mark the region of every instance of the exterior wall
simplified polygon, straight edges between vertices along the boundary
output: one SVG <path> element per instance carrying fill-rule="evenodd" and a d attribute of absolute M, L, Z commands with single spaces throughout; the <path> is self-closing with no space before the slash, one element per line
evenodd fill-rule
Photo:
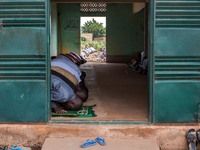
<path fill-rule="evenodd" d="M 180 124 L 176 125 L 169 124 L 157 125 L 135 125 L 129 124 L 125 125 L 125 124 L 118 125 L 114 124 L 115 125 L 109 124 L 93 124 L 87 125 L 89 124 L 79 124 L 83 122 L 77 123 L 64 123 L 52 124 L 54 123 L 46 124 L 28 124 L 30 125 L 22 124 L 0 124 L 0 138 L 1 136 L 0 144 L 3 145 L 9 144 L 8 145 L 17 143 L 15 142 L 20 140 L 20 144 L 27 146 L 42 146 L 46 138 L 54 138 L 63 140 L 65 138 L 70 138 L 74 139 L 83 138 L 83 142 L 86 138 L 93 138 L 98 135 L 98 136 L 105 137 L 107 142 L 110 139 L 132 139 L 133 141 L 136 139 L 155 139 L 157 143 L 161 150 L 188 150 L 188 144 L 186 138 L 186 132 L 190 129 L 194 128 L 192 129 L 199 130 L 199 124 L 187 125 Z M 56 145 L 58 150 L 60 150 L 58 145 Z M 70 149 L 69 147 L 64 149 Z M 123 144 L 128 144 L 127 142 Z"/>
<path fill-rule="evenodd" d="M 94 41 L 105 42 L 106 42 L 106 37 L 97 37 L 99 38 L 94 38 Z"/>
<path fill-rule="evenodd" d="M 93 41 L 93 34 L 91 33 L 83 33 L 82 32 L 81 37 L 85 37 L 87 39 L 85 40 L 89 42 Z"/>

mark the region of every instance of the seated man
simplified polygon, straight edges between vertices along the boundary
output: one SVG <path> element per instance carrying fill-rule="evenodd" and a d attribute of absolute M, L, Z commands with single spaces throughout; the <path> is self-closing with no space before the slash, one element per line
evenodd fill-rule
<path fill-rule="evenodd" d="M 139 69 L 140 73 L 146 75 L 147 73 L 148 61 L 148 57 L 147 59 L 146 55 L 140 63 L 139 66 L 140 68 Z"/>

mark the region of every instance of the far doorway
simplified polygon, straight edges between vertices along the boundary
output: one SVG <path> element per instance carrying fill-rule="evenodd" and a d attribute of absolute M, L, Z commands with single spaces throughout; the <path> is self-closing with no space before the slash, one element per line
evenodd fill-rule
<path fill-rule="evenodd" d="M 101 63 L 106 62 L 106 17 L 94 17 L 91 16 L 87 17 L 80 17 L 80 45 L 81 55 L 89 62 L 97 62 Z"/>

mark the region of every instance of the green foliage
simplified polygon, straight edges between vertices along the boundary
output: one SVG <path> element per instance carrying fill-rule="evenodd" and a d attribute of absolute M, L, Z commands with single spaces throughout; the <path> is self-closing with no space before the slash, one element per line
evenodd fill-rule
<path fill-rule="evenodd" d="M 86 38 L 85 37 L 81 37 L 80 40 L 82 41 L 86 41 Z"/>
<path fill-rule="evenodd" d="M 93 33 L 93 36 L 94 38 L 99 37 L 105 37 L 106 35 L 106 30 L 104 26 L 103 28 L 103 23 L 101 23 L 97 22 L 94 18 L 93 20 L 85 22 L 85 23 L 82 28 L 82 32 L 85 33 Z"/>

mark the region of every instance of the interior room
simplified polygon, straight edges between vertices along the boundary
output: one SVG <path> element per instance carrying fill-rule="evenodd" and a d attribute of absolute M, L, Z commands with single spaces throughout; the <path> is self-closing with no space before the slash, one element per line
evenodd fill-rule
<path fill-rule="evenodd" d="M 96 62 L 88 62 L 80 66 L 80 69 L 86 73 L 85 83 L 89 91 L 89 95 L 88 99 L 84 104 L 84 106 L 91 106 L 96 116 L 90 117 L 77 118 L 75 117 L 52 117 L 51 120 L 73 120 L 110 121 L 122 121 L 145 122 L 149 122 L 149 109 L 148 76 L 149 78 L 148 68 L 144 74 L 141 70 L 136 70 L 133 66 L 141 55 L 139 55 L 142 51 L 144 56 L 148 58 L 148 34 L 147 36 L 148 30 L 147 24 L 148 20 L 147 14 L 148 8 L 148 3 L 106 3 L 106 11 L 100 12 L 84 12 L 80 11 L 81 7 L 81 3 L 63 3 L 51 2 L 51 43 L 50 47 L 51 53 L 51 57 L 70 52 L 74 52 L 80 55 L 80 16 L 106 16 L 106 49 L 107 55 L 106 62 L 102 63 Z"/>

